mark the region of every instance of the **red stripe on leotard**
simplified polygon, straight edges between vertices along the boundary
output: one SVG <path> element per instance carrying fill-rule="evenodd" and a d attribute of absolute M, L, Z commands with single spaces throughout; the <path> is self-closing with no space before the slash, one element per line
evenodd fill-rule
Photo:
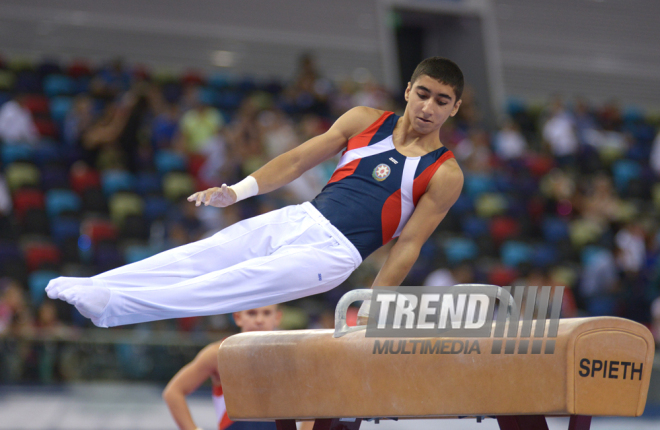
<path fill-rule="evenodd" d="M 419 175 L 414 179 L 413 186 L 413 204 L 416 206 L 418 202 L 421 197 L 425 192 L 431 179 L 437 170 L 445 161 L 455 157 L 451 151 L 448 151 L 440 157 L 434 163 L 429 166 Z"/>
<path fill-rule="evenodd" d="M 348 141 L 347 147 L 344 153 L 351 150 L 368 146 L 371 140 L 388 117 L 394 113 L 392 112 L 386 112 L 380 116 L 379 119 L 362 132 Z M 328 184 L 338 181 L 354 173 L 361 159 L 357 159 L 350 162 L 335 171 L 329 181 Z"/>
<path fill-rule="evenodd" d="M 401 219 L 401 188 L 388 197 L 383 206 L 381 214 L 383 241 L 383 245 L 389 242 L 393 237 L 397 229 Z"/>

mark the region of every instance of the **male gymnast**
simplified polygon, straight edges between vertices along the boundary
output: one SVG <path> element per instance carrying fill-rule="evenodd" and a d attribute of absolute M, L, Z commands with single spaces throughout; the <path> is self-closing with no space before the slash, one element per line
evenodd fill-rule
<path fill-rule="evenodd" d="M 163 319 L 228 313 L 280 303 L 327 291 L 341 284 L 367 256 L 393 238 L 398 237 L 372 286 L 399 286 L 418 257 L 421 248 L 458 198 L 463 184 L 463 174 L 452 154 L 440 141 L 439 130 L 446 120 L 456 114 L 461 104 L 463 74 L 456 64 L 444 58 L 433 57 L 420 62 L 404 92 L 407 103 L 403 116 L 366 107 L 353 108 L 340 117 L 328 131 L 275 158 L 236 185 L 213 188 L 191 195 L 188 201 L 222 208 L 252 196 L 270 192 L 294 180 L 307 170 L 343 151 L 340 161 L 329 182 L 315 199 L 300 205 L 290 206 L 239 222 L 222 230 L 209 238 L 168 250 L 149 258 L 88 278 L 60 277 L 51 281 L 46 290 L 49 297 L 66 300 L 100 328 Z"/>
<path fill-rule="evenodd" d="M 212 396 L 218 420 L 217 430 L 224 430 L 228 428 L 232 430 L 275 430 L 275 422 L 233 422 L 228 417 L 218 369 L 218 349 L 222 341 L 218 341 L 210 344 L 199 352 L 195 359 L 182 368 L 170 381 L 163 392 L 163 397 L 173 418 L 181 430 L 200 430 L 194 422 L 186 401 L 186 396 L 192 393 L 205 381 L 211 377 L 213 392 Z M 270 305 L 264 307 L 233 313 L 235 322 L 242 332 L 261 331 L 272 331 L 279 325 L 282 315 L 277 305 Z M 311 428 L 314 422 L 305 422 L 305 428 Z"/>

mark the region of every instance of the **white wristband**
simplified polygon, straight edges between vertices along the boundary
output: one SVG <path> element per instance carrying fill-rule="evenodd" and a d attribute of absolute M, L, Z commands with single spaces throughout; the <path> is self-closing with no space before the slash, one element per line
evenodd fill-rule
<path fill-rule="evenodd" d="M 257 195 L 259 190 L 257 182 L 255 178 L 251 176 L 247 176 L 246 178 L 239 182 L 227 188 L 232 189 L 235 193 L 237 197 L 237 202 L 248 198 Z"/>
<path fill-rule="evenodd" d="M 370 312 L 370 306 L 371 300 L 364 300 L 359 310 L 358 311 L 358 317 L 368 317 Z"/>

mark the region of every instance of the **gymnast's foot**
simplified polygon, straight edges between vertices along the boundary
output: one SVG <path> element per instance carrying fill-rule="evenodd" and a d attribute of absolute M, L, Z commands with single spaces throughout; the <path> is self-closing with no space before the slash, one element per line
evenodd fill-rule
<path fill-rule="evenodd" d="M 57 298 L 65 301 L 75 306 L 82 315 L 91 319 L 96 325 L 103 312 L 107 306 L 110 300 L 111 292 L 108 288 L 90 285 L 78 285 L 66 289 L 58 294 Z"/>
<path fill-rule="evenodd" d="M 94 286 L 93 281 L 89 278 L 65 277 L 60 277 L 50 281 L 46 289 L 47 294 L 50 298 L 63 300 L 75 306 L 82 315 L 91 319 L 96 324 L 108 303 L 111 295 L 109 288 Z"/>
<path fill-rule="evenodd" d="M 61 293 L 67 289 L 77 286 L 92 286 L 93 282 L 90 278 L 78 277 L 58 277 L 58 278 L 51 280 L 48 284 L 45 290 L 49 298 L 53 299 L 57 299 L 60 293 Z"/>

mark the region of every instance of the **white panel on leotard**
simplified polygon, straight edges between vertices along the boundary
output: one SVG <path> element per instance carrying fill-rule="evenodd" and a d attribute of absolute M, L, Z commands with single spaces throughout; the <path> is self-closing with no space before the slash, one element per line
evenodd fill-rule
<path fill-rule="evenodd" d="M 420 161 L 421 157 L 416 157 L 412 158 L 408 157 L 405 162 L 403 170 L 401 188 L 401 215 L 400 222 L 393 236 L 394 237 L 398 237 L 414 210 L 413 195 L 413 186 L 416 169 Z"/>
<path fill-rule="evenodd" d="M 336 170 L 342 167 L 352 161 L 385 152 L 394 149 L 392 138 L 392 136 L 388 136 L 388 137 L 374 144 L 345 152 L 338 163 Z"/>

